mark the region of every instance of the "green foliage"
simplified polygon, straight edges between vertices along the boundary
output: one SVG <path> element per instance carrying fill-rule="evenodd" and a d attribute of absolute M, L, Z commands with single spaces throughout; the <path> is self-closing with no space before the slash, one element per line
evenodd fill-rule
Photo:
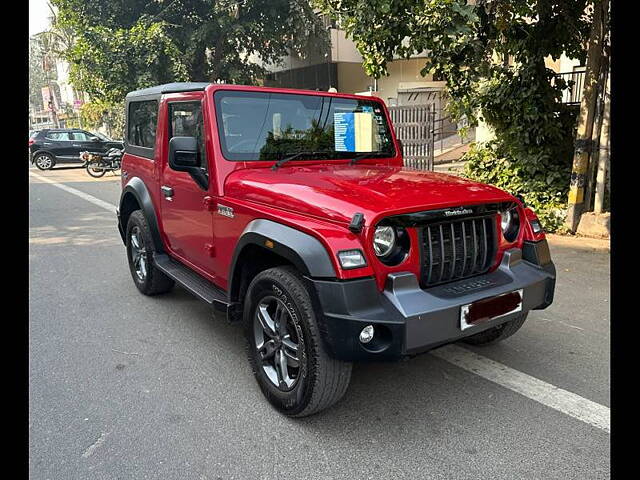
<path fill-rule="evenodd" d="M 29 107 L 39 111 L 45 108 L 42 97 L 42 88 L 48 85 L 47 77 L 43 68 L 43 62 L 45 50 L 41 40 L 36 36 L 29 38 Z M 55 81 L 55 72 L 51 72 L 50 79 Z"/>
<path fill-rule="evenodd" d="M 228 0 L 129 0 L 125 2 L 108 0 L 51 0 L 58 9 L 56 23 L 74 32 L 75 40 L 74 45 L 65 51 L 65 56 L 71 65 L 71 78 L 74 85 L 96 98 L 113 104 L 122 101 L 127 92 L 153 85 L 177 81 L 222 81 L 230 83 L 256 83 L 264 72 L 261 62 L 276 63 L 289 52 L 324 51 L 328 45 L 327 34 L 306 0 L 245 0 L 241 2 Z"/>
<path fill-rule="evenodd" d="M 468 176 L 495 184 L 514 193 L 522 193 L 547 221 L 546 229 L 552 230 L 558 224 L 549 213 L 564 205 L 569 181 L 576 112 L 560 102 L 565 82 L 552 80 L 554 72 L 545 67 L 544 58 L 558 59 L 563 52 L 569 57 L 584 60 L 590 21 L 584 10 L 592 0 L 478 0 L 472 4 L 464 0 L 316 0 L 316 4 L 325 12 L 338 18 L 364 58 L 363 64 L 368 74 L 378 77 L 387 74 L 387 63 L 396 56 L 407 58 L 413 54 L 429 51 L 429 57 L 422 72 L 446 81 L 450 101 L 448 109 L 455 121 L 466 117 L 472 127 L 482 118 L 494 130 L 497 139 L 491 145 L 475 148 L 465 157 L 470 161 L 465 170 Z"/>
<path fill-rule="evenodd" d="M 104 125 L 106 125 L 110 137 L 118 140 L 123 138 L 124 134 L 125 115 L 124 114 L 124 102 L 112 103 L 100 100 L 94 100 L 84 104 L 80 109 L 80 114 L 82 121 L 84 127 L 91 130 L 96 130 Z"/>
<path fill-rule="evenodd" d="M 519 194 L 523 196 L 527 205 L 535 211 L 546 231 L 553 232 L 557 231 L 562 227 L 566 206 L 566 199 L 569 185 L 568 178 L 571 168 L 571 161 L 563 165 L 557 165 L 552 161 L 531 161 L 531 159 L 514 158 L 496 140 L 482 144 L 474 143 L 464 157 L 465 163 L 463 174 L 469 178 L 485 183 L 491 184 L 512 194 Z"/>

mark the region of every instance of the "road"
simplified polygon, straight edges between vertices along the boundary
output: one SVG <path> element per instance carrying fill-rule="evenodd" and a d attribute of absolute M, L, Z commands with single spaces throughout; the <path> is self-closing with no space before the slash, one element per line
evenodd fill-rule
<path fill-rule="evenodd" d="M 68 169 L 30 174 L 29 469 L 31 479 L 379 479 L 602 479 L 610 477 L 610 435 L 607 428 L 579 416 L 592 405 L 601 419 L 609 413 L 609 253 L 605 250 L 551 242 L 551 251 L 558 270 L 556 301 L 548 310 L 532 312 L 520 332 L 499 345 L 480 348 L 461 346 L 447 347 L 402 363 L 355 364 L 350 387 L 344 399 L 332 409 L 306 419 L 289 419 L 278 414 L 264 400 L 250 372 L 240 328 L 214 316 L 208 307 L 178 287 L 165 296 L 150 298 L 139 294 L 132 283 L 111 205 L 117 204 L 120 189 L 119 178 L 110 176 L 94 181 L 83 170 Z M 490 371 L 513 375 L 512 384 L 488 377 L 474 366 L 487 364 Z M 556 392 L 546 404 L 530 382 Z M 457 351 L 470 360 L 470 366 L 452 359 Z"/>

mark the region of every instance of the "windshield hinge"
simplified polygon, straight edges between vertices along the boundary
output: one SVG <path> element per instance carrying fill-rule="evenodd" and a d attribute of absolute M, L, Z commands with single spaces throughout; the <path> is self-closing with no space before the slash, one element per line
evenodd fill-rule
<path fill-rule="evenodd" d="M 355 213 L 349 225 L 348 229 L 354 233 L 359 233 L 362 231 L 364 224 L 364 216 L 362 213 L 359 212 Z"/>

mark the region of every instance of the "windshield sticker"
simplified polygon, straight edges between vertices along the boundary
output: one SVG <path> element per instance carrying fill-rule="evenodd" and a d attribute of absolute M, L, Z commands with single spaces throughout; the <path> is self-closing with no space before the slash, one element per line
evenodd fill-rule
<path fill-rule="evenodd" d="M 350 112 L 334 112 L 334 133 L 335 151 L 344 151 L 355 152 L 355 124 L 354 113 Z"/>
<path fill-rule="evenodd" d="M 378 139 L 376 135 L 378 129 L 373 113 L 367 112 L 334 112 L 334 142 L 336 151 L 361 152 L 370 152 L 378 150 Z"/>

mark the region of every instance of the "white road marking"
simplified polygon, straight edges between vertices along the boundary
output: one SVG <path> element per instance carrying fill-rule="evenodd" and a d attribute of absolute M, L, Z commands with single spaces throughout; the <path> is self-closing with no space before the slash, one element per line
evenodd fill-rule
<path fill-rule="evenodd" d="M 602 430 L 610 433 L 610 409 L 597 403 L 538 379 L 455 345 L 449 345 L 430 352 L 435 356 L 524 396 Z M 73 188 L 46 178 L 33 172 L 29 172 L 32 176 L 88 201 L 111 212 L 115 212 L 116 206 Z M 83 456 L 92 454 L 92 448 L 97 448 L 103 440 L 102 436 L 95 444 L 91 446 Z"/>
<path fill-rule="evenodd" d="M 79 197 L 104 209 L 109 211 L 114 214 L 117 207 L 114 205 L 99 199 L 93 196 L 76 189 L 42 176 L 30 171 L 29 174 L 41 181 L 48 183 L 70 193 Z"/>
<path fill-rule="evenodd" d="M 600 429 L 610 433 L 610 408 L 592 401 L 489 359 L 456 345 L 450 345 L 431 351 L 430 354 L 444 360 L 458 367 L 473 373 L 533 400 Z"/>

